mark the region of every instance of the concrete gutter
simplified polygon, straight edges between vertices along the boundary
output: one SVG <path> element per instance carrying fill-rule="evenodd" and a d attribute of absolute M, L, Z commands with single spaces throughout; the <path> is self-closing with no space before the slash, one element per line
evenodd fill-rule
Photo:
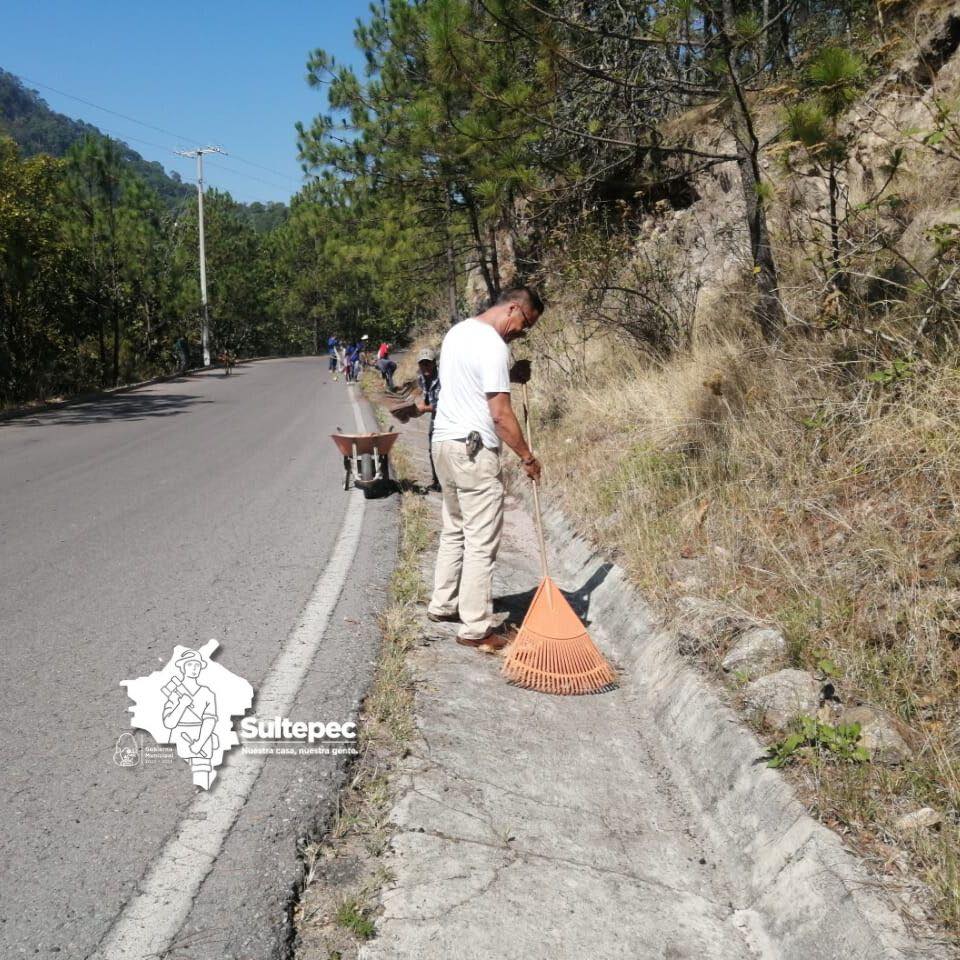
<path fill-rule="evenodd" d="M 663 754 L 673 780 L 682 786 L 685 796 L 696 802 L 701 821 L 745 884 L 738 899 L 738 912 L 752 913 L 782 958 L 909 958 L 950 956 L 946 948 L 922 942 L 908 932 L 898 907 L 909 910 L 909 903 L 897 904 L 895 890 L 884 890 L 836 834 L 810 817 L 783 776 L 758 761 L 767 750 L 721 699 L 715 689 L 677 653 L 675 635 L 662 627 L 620 567 L 603 560 L 556 508 L 547 508 L 544 521 L 559 566 L 568 582 L 587 582 L 607 570 L 588 603 L 592 636 L 619 661 L 625 680 L 647 704 L 655 724 L 655 733 L 672 747 Z"/>
<path fill-rule="evenodd" d="M 384 866 L 393 879 L 381 892 L 376 937 L 360 947 L 361 960 L 534 960 L 650 958 L 712 960 L 922 960 L 952 956 L 948 947 L 906 926 L 897 899 L 834 834 L 811 819 L 782 776 L 757 762 L 765 750 L 697 671 L 684 662 L 622 570 L 597 554 L 554 509 L 546 517 L 552 549 L 551 571 L 600 647 L 622 670 L 622 686 L 613 693 L 590 697 L 551 697 L 511 687 L 500 676 L 500 659 L 454 644 L 456 626 L 422 621 L 423 641 L 408 660 L 415 684 L 417 736 L 394 776 L 393 838 Z M 510 497 L 494 588 L 497 606 L 518 622 L 539 580 L 533 523 L 523 503 Z M 415 419 L 401 430 L 411 457 L 427 472 L 425 423 Z M 428 549 L 422 570 L 430 583 L 434 550 Z"/>

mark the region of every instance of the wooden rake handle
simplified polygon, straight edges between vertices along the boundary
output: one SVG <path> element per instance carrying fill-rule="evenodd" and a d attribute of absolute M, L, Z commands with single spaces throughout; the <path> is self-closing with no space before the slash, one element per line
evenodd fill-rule
<path fill-rule="evenodd" d="M 533 481 L 533 490 L 536 524 L 540 552 L 542 575 L 545 580 L 548 576 L 547 556 L 539 496 L 539 481 Z M 533 440 L 530 425 L 529 404 L 527 383 L 525 381 L 522 385 L 524 420 L 524 427 L 530 449 L 533 455 Z"/>

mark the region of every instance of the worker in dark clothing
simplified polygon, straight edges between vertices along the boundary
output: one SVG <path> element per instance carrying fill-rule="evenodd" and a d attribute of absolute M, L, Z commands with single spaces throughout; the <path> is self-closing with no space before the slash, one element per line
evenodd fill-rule
<path fill-rule="evenodd" d="M 175 349 L 178 356 L 178 373 L 182 374 L 186 372 L 189 366 L 189 348 L 188 343 L 185 337 L 181 336 L 175 341 Z"/>
<path fill-rule="evenodd" d="M 436 362 L 436 356 L 434 351 L 430 349 L 423 349 L 418 356 L 418 382 L 422 397 L 417 406 L 420 413 L 430 413 L 430 422 L 428 440 L 428 447 L 432 476 L 431 490 L 440 491 L 440 484 L 436 471 L 433 458 L 432 447 L 433 428 L 440 391 L 440 382 Z"/>

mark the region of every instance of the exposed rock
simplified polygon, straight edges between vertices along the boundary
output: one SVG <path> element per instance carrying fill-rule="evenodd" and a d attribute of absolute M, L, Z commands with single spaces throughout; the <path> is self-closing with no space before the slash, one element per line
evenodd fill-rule
<path fill-rule="evenodd" d="M 721 664 L 726 672 L 743 671 L 753 676 L 758 676 L 771 671 L 783 665 L 786 656 L 787 644 L 782 634 L 776 629 L 765 627 L 754 627 L 746 630 L 740 635 L 728 651 Z"/>
<path fill-rule="evenodd" d="M 819 707 L 821 684 L 814 676 L 804 671 L 793 669 L 784 669 L 753 681 L 744 688 L 744 697 L 748 706 L 761 712 L 764 723 L 777 730 L 785 730 L 798 715 L 814 715 Z"/>
<path fill-rule="evenodd" d="M 821 723 L 835 726 L 839 723 L 843 708 L 842 704 L 836 700 L 830 699 L 826 699 L 821 704 L 816 714 L 816 719 Z"/>
<path fill-rule="evenodd" d="M 707 583 L 703 560 L 696 558 L 681 558 L 674 561 L 669 568 L 669 573 L 673 587 L 679 591 L 690 592 L 701 590 L 705 588 Z"/>
<path fill-rule="evenodd" d="M 872 761 L 889 764 L 899 764 L 911 759 L 915 752 L 912 742 L 915 736 L 905 724 L 888 712 L 871 706 L 863 705 L 843 710 L 840 720 L 843 724 L 859 723 L 861 730 L 858 745 L 863 747 L 870 753 Z"/>
<path fill-rule="evenodd" d="M 711 549 L 714 559 L 717 562 L 724 565 L 734 562 L 734 556 L 731 551 L 719 545 L 714 545 Z"/>
<path fill-rule="evenodd" d="M 719 602 L 687 595 L 677 601 L 678 616 L 676 624 L 677 643 L 680 653 L 686 655 L 696 655 L 753 624 L 747 616 Z"/>
<path fill-rule="evenodd" d="M 924 807 L 901 816 L 894 821 L 893 826 L 897 832 L 906 833 L 915 832 L 938 825 L 943 821 L 940 813 L 929 807 Z"/>

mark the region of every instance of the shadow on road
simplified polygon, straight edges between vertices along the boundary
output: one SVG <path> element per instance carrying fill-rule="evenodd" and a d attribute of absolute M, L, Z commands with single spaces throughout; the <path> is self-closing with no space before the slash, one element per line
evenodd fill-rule
<path fill-rule="evenodd" d="M 73 403 L 58 410 L 49 410 L 5 421 L 0 421 L 0 428 L 51 426 L 56 425 L 81 425 L 122 420 L 132 421 L 155 417 L 166 417 L 179 415 L 195 404 L 215 402 L 197 395 L 157 395 L 132 393 L 112 396 L 104 396 L 81 402 Z"/>

